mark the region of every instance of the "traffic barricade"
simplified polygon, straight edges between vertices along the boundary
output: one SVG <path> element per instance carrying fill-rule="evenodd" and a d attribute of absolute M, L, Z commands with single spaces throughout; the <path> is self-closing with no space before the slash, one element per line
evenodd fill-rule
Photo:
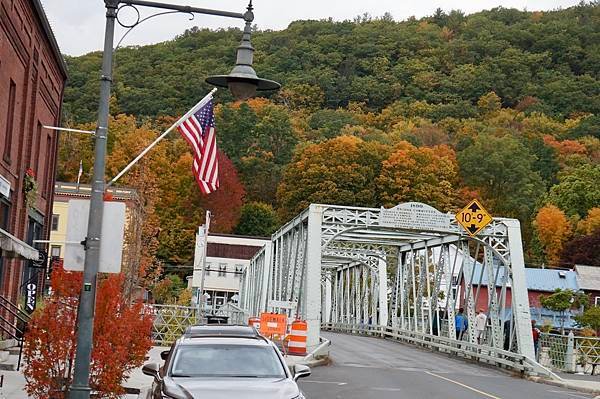
<path fill-rule="evenodd" d="M 288 353 L 292 355 L 305 356 L 307 352 L 307 322 L 300 320 L 295 320 L 291 325 L 291 331 L 287 338 Z"/>

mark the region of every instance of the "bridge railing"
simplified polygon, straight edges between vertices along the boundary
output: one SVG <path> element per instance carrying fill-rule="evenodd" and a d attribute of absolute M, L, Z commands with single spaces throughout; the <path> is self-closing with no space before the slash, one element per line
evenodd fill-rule
<path fill-rule="evenodd" d="M 542 333 L 539 340 L 538 357 L 539 363 L 546 367 L 561 371 L 570 372 L 582 372 L 588 374 L 594 374 L 596 366 L 600 365 L 600 338 L 594 337 L 585 337 L 579 336 Z"/>
<path fill-rule="evenodd" d="M 386 326 L 368 325 L 364 324 L 358 325 L 331 323 L 325 323 L 321 325 L 322 330 L 384 338 L 427 348 L 459 357 L 491 365 L 511 371 L 529 375 L 537 375 L 554 376 L 551 371 L 523 355 L 501 349 L 454 339 Z"/>

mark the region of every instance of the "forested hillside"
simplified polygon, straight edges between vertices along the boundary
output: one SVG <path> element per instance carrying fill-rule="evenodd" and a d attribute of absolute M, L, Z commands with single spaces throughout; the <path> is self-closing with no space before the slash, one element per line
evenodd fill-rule
<path fill-rule="evenodd" d="M 235 104 L 223 89 L 217 93 L 217 131 L 222 153 L 222 190 L 205 198 L 200 195 L 190 171 L 191 157 L 185 143 L 174 134 L 121 182 L 139 188 L 146 201 L 146 266 L 155 269 L 161 262 L 182 264 L 191 261 L 194 229 L 203 222 L 204 208 L 214 211 L 216 231 L 267 235 L 311 202 L 372 206 L 391 206 L 404 201 L 424 201 L 444 211 L 453 211 L 478 196 L 494 215 L 516 217 L 522 221 L 528 262 L 532 265 L 562 266 L 577 262 L 600 265 L 600 4 L 596 2 L 559 11 L 529 12 L 501 8 L 466 16 L 459 11 L 437 12 L 432 17 L 396 22 L 388 17 L 341 22 L 323 21 L 297 21 L 284 30 L 254 33 L 255 68 L 260 75 L 283 83 L 282 91 L 266 97 Z M 108 173 L 111 177 L 134 155 L 210 89 L 204 82 L 205 76 L 229 72 L 234 62 L 235 48 L 242 34 L 237 29 L 214 31 L 191 29 L 172 41 L 150 46 L 118 49 L 116 58 Z M 83 126 L 95 120 L 100 53 L 68 58 L 70 81 L 65 97 L 66 122 Z M 86 175 L 90 175 L 92 149 L 88 138 L 63 135 L 59 179 L 75 179 L 80 158 L 84 163 Z"/>

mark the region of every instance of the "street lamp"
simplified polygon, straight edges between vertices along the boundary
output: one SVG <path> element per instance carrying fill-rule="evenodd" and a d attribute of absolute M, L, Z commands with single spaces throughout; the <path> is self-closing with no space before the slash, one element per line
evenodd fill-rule
<path fill-rule="evenodd" d="M 251 30 L 251 24 L 254 18 L 252 5 L 251 1 L 243 18 L 246 22 L 241 42 L 237 49 L 236 64 L 229 75 L 217 75 L 206 78 L 206 82 L 213 85 L 221 87 L 228 87 L 235 98 L 239 100 L 244 100 L 253 97 L 257 91 L 276 90 L 282 86 L 278 83 L 271 80 L 259 78 L 252 66 L 254 49 L 250 42 Z"/>
<path fill-rule="evenodd" d="M 98 112 L 98 121 L 95 134 L 94 164 L 87 235 L 83 243 L 86 251 L 82 287 L 78 311 L 77 326 L 77 345 L 72 385 L 68 395 L 68 399 L 90 399 L 89 380 L 93 336 L 93 326 L 96 288 L 99 263 L 105 184 L 105 162 L 108 133 L 109 102 L 112 79 L 113 48 L 115 23 L 120 5 L 133 7 L 137 11 L 136 6 L 144 6 L 191 14 L 200 14 L 221 16 L 242 19 L 246 22 L 242 42 L 238 48 L 238 54 L 236 66 L 229 76 L 223 77 L 212 77 L 206 81 L 219 86 L 226 84 L 237 98 L 247 98 L 258 90 L 278 89 L 280 85 L 275 82 L 258 78 L 252 67 L 253 49 L 250 43 L 251 23 L 254 18 L 251 1 L 245 13 L 239 13 L 170 4 L 144 0 L 104 0 L 106 9 L 106 20 Z M 131 29 L 149 18 L 140 19 L 139 15 L 135 23 L 126 27 Z"/>

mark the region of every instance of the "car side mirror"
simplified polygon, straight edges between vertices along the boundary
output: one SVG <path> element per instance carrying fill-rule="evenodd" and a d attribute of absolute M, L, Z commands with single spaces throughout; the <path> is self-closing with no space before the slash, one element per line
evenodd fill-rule
<path fill-rule="evenodd" d="M 167 360 L 168 356 L 169 356 L 170 350 L 164 350 L 166 351 L 162 351 L 160 355 L 162 360 Z"/>
<path fill-rule="evenodd" d="M 311 371 L 309 367 L 305 365 L 300 364 L 296 364 L 294 367 L 294 381 L 296 381 L 301 378 L 307 377 L 311 375 Z"/>
<path fill-rule="evenodd" d="M 153 377 L 156 379 L 159 379 L 159 365 L 156 363 L 148 363 L 143 366 L 142 369 L 143 374 Z"/>

